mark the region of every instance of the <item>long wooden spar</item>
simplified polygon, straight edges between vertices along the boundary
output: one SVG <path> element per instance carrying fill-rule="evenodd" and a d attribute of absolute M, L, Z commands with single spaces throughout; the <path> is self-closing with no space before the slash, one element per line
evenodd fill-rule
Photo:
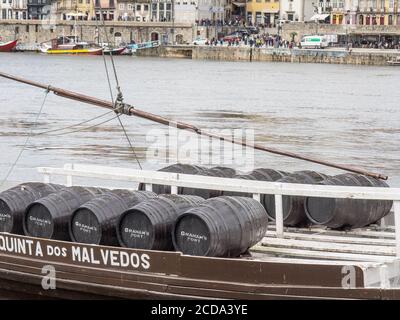
<path fill-rule="evenodd" d="M 387 180 L 388 176 L 341 164 L 338 164 L 323 160 L 282 150 L 277 149 L 256 144 L 250 144 L 246 142 L 233 139 L 204 131 L 192 125 L 177 121 L 174 121 L 167 118 L 140 110 L 128 104 L 122 103 L 122 108 L 118 108 L 118 112 L 128 115 L 142 118 L 165 125 L 176 127 L 180 129 L 192 131 L 198 134 L 243 146 L 271 153 L 306 161 L 351 172 L 365 175 L 380 179 Z M 47 90 L 59 96 L 70 99 L 94 105 L 113 110 L 115 110 L 115 104 L 111 102 L 71 91 L 43 84 L 8 74 L 0 72 L 0 76 L 5 78 L 26 84 Z"/>

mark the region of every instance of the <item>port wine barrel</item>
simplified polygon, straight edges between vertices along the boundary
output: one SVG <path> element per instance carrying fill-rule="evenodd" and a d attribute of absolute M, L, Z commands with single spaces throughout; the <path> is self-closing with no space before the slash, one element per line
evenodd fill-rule
<path fill-rule="evenodd" d="M 221 177 L 225 177 L 229 178 L 234 176 L 236 174 L 236 170 L 231 168 L 219 166 L 208 169 L 208 168 L 203 167 L 195 165 L 183 164 L 178 163 L 161 169 L 158 171 L 166 172 L 170 172 L 187 174 L 208 176 Z M 206 199 L 222 195 L 222 191 L 218 190 L 213 190 L 190 188 L 178 187 L 178 194 L 191 195 L 195 195 Z M 153 185 L 153 192 L 160 194 L 170 194 L 171 190 L 170 186 L 157 185 Z M 139 186 L 139 190 L 145 190 L 145 186 L 142 182 Z"/>
<path fill-rule="evenodd" d="M 257 168 L 250 172 L 245 174 L 237 175 L 233 176 L 233 178 L 238 179 L 254 180 L 261 181 L 276 181 L 282 178 L 288 174 L 288 173 L 285 172 L 267 168 Z M 231 196 L 252 197 L 252 194 L 246 193 L 236 192 L 224 191 L 223 194 L 225 196 Z"/>
<path fill-rule="evenodd" d="M 116 230 L 116 225 L 119 218 L 122 213 L 131 207 L 145 200 L 157 197 L 155 193 L 147 191 L 132 191 L 121 189 L 115 189 L 100 195 L 93 199 L 85 203 L 73 212 L 69 226 L 69 232 L 72 241 L 76 242 L 94 244 L 116 246 L 118 245 Z"/>
<path fill-rule="evenodd" d="M 285 226 L 303 227 L 312 224 L 308 218 L 304 209 L 304 205 L 305 197 L 295 196 L 282 196 L 283 214 L 283 221 Z M 329 176 L 313 171 L 304 170 L 306 171 L 297 171 L 276 181 L 284 183 L 307 184 L 318 184 Z M 275 199 L 274 195 L 262 195 L 261 202 L 264 206 L 270 219 L 275 220 Z"/>
<path fill-rule="evenodd" d="M 198 205 L 205 200 L 197 196 L 187 195 L 161 195 L 159 198 L 151 199 L 140 203 L 124 212 L 121 216 L 117 224 L 117 234 L 120 245 L 126 247 L 142 249 L 163 250 L 173 250 L 172 237 L 172 229 L 178 215 L 194 206 Z"/>
<path fill-rule="evenodd" d="M 23 220 L 23 227 L 25 235 L 43 238 L 61 240 L 70 240 L 69 233 L 69 224 L 72 213 L 84 203 L 109 190 L 97 188 L 74 186 L 63 189 L 56 193 L 51 194 L 35 201 L 28 206 L 25 212 Z"/>
<path fill-rule="evenodd" d="M 326 226 L 335 229 L 349 229 L 363 227 L 376 222 L 388 214 L 392 207 L 392 201 L 382 200 L 346 199 L 308 197 L 305 202 L 305 211 L 308 217 L 313 223 Z M 389 187 L 385 182 L 374 178 L 356 174 L 347 173 L 328 178 L 321 183 L 325 185 L 358 186 L 371 187 L 381 187 L 385 188 Z"/>
<path fill-rule="evenodd" d="M 173 231 L 173 242 L 175 250 L 180 251 L 185 254 L 201 256 L 226 257 L 236 257 L 246 252 L 249 248 L 257 243 L 264 237 L 267 230 L 268 217 L 264 207 L 257 201 L 253 199 L 245 197 L 239 197 L 223 196 L 216 198 L 208 199 L 203 203 L 186 211 L 179 216 L 175 224 Z"/>
<path fill-rule="evenodd" d="M 199 166 L 187 164 L 178 163 L 160 169 L 157 171 L 164 172 L 178 173 L 198 175 L 203 174 L 205 176 L 206 168 Z M 171 187 L 168 185 L 153 185 L 151 190 L 157 194 L 171 194 Z M 195 194 L 197 189 L 188 188 L 184 188 L 178 187 L 178 194 Z M 140 182 L 138 190 L 145 190 L 145 184 L 141 183 Z"/>
<path fill-rule="evenodd" d="M 24 213 L 29 204 L 39 199 L 60 190 L 65 187 L 63 186 L 55 184 L 35 182 L 27 182 L 4 191 L 0 193 L 0 232 L 6 232 L 16 234 L 24 234 L 23 232 L 22 221 Z"/>
<path fill-rule="evenodd" d="M 220 167 L 214 167 L 209 169 L 205 169 L 198 175 L 203 175 L 207 176 L 227 178 L 231 178 L 236 174 L 236 170 L 227 167 L 223 167 L 219 166 Z M 177 192 L 180 194 L 190 194 L 202 197 L 202 198 L 207 199 L 220 196 L 224 193 L 220 190 L 198 189 L 194 189 L 182 188 L 181 193 Z"/>

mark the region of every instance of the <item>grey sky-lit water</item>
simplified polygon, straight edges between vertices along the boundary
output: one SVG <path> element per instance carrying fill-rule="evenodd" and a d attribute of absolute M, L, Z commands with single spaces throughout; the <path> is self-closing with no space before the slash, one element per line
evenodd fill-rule
<path fill-rule="evenodd" d="M 183 121 L 190 122 L 204 129 L 254 129 L 256 143 L 322 158 L 330 161 L 357 166 L 389 175 L 391 186 L 400 186 L 400 68 L 310 64 L 226 62 L 125 57 L 116 57 L 116 65 L 125 100 L 144 110 Z M 41 135 L 32 139 L 10 178 L 12 180 L 27 180 L 40 178 L 33 169 L 38 166 L 60 166 L 68 162 L 137 167 L 117 121 L 117 119 L 94 129 L 62 136 Z M 0 70 L 5 72 L 102 98 L 109 99 L 109 94 L 102 57 L 49 56 L 16 53 L 10 54 L 0 54 Z M 0 178 L 2 179 L 17 155 L 25 139 L 22 135 L 29 132 L 44 95 L 42 90 L 0 78 Z M 106 112 L 106 110 L 64 99 L 50 94 L 36 128 L 36 132 L 64 127 Z M 141 119 L 124 117 L 123 121 L 145 168 L 149 169 L 160 168 L 165 161 L 158 159 L 145 159 L 146 149 L 152 144 L 147 134 L 162 126 Z M 309 169 L 336 175 L 340 171 L 288 158 L 255 152 L 255 167 L 268 167 L 290 171 Z"/>

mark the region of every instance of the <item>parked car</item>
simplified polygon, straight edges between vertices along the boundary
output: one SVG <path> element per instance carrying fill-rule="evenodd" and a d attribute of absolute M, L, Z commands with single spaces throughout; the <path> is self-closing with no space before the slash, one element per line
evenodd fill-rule
<path fill-rule="evenodd" d="M 225 42 L 230 42 L 241 41 L 242 37 L 243 37 L 241 33 L 239 32 L 235 32 L 233 33 L 232 33 L 224 37 L 223 40 Z"/>
<path fill-rule="evenodd" d="M 251 34 L 258 34 L 260 30 L 259 29 L 258 27 L 252 26 L 248 26 L 250 27 L 246 27 L 247 32 Z"/>
<path fill-rule="evenodd" d="M 201 38 L 197 38 L 191 43 L 194 45 L 208 45 L 209 43 L 208 39 L 206 37 L 205 39 Z"/>

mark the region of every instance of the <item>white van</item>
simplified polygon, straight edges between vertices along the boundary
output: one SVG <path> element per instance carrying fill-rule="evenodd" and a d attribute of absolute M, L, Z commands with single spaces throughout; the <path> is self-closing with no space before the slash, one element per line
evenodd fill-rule
<path fill-rule="evenodd" d="M 328 37 L 324 36 L 315 35 L 313 36 L 303 36 L 301 40 L 300 44 L 302 48 L 317 48 L 322 49 L 328 47 L 329 45 Z"/>

